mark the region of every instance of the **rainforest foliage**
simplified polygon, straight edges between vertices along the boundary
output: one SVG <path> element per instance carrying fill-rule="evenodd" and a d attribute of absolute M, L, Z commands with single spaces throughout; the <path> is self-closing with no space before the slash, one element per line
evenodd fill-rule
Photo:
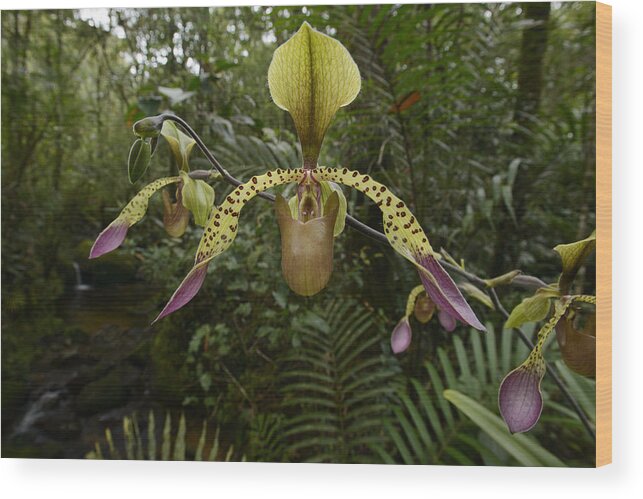
<path fill-rule="evenodd" d="M 591 466 L 594 461 L 594 385 L 588 359 L 592 356 L 595 222 L 595 9 L 591 3 L 274 7 L 2 12 L 2 385 L 3 455 L 70 456 L 65 449 L 78 449 L 76 456 L 234 460 L 444 464 Z M 290 290 L 301 273 L 279 273 L 284 227 L 279 214 L 268 201 L 256 198 L 243 208 L 233 248 L 217 257 L 200 292 L 187 307 L 148 326 L 191 267 L 209 215 L 200 208 L 236 197 L 232 186 L 219 177 L 190 179 L 187 171 L 211 169 L 203 154 L 170 122 L 163 123 L 163 139 L 132 136 L 132 126 L 144 117 L 175 113 L 195 130 L 229 173 L 246 183 L 272 170 L 291 171 L 318 155 L 320 165 L 353 170 L 383 184 L 404 201 L 430 239 L 433 251 L 450 265 L 480 278 L 483 286 L 452 273 L 487 332 L 482 333 L 446 317 L 421 295 L 408 296 L 421 283 L 415 268 L 391 249 L 351 228 L 335 226 L 333 270 L 322 292 L 302 297 Z M 296 34 L 304 21 L 345 45 L 362 77 L 333 119 L 305 131 L 286 112 L 291 94 L 277 94 L 267 79 L 274 50 Z M 92 241 L 145 185 L 164 177 L 171 178 L 117 251 L 88 261 Z M 383 232 L 381 210 L 358 190 L 328 188 L 323 202 L 341 198 L 340 208 Z M 533 411 L 512 419 L 510 393 L 518 375 L 544 374 L 545 359 L 556 377 L 544 376 Z M 47 393 L 57 393 L 56 417 L 36 425 L 28 416 Z M 491 288 L 511 314 L 508 319 L 484 291 Z M 296 185 L 277 190 L 287 199 L 297 195 Z M 514 327 L 537 346 L 531 355 Z M 126 212 L 125 232 L 138 213 Z M 554 326 L 558 342 L 545 343 Z M 50 447 L 33 450 L 43 437 Z M 326 133 L 321 151 L 315 138 Z"/>

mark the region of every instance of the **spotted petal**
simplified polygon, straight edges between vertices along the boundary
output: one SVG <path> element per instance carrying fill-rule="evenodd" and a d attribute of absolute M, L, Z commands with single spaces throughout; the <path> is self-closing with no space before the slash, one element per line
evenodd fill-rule
<path fill-rule="evenodd" d="M 229 248 L 236 237 L 240 212 L 244 205 L 261 192 L 273 187 L 300 180 L 304 171 L 300 169 L 278 169 L 259 176 L 254 176 L 247 182 L 238 186 L 234 191 L 227 196 L 222 204 L 214 208 L 205 229 L 196 254 L 195 265 L 172 296 L 161 313 L 155 320 L 156 321 L 179 309 L 189 302 L 197 293 L 202 285 L 209 262 L 214 258 Z"/>
<path fill-rule="evenodd" d="M 163 187 L 170 184 L 180 182 L 180 177 L 168 177 L 159 179 L 149 184 L 136 194 L 128 204 L 123 209 L 117 218 L 105 229 L 100 233 L 90 251 L 89 259 L 96 258 L 115 249 L 120 246 L 126 236 L 128 229 L 142 219 L 146 213 L 150 197 L 157 191 Z"/>
<path fill-rule="evenodd" d="M 346 169 L 328 168 L 318 168 L 310 171 L 316 179 L 342 183 L 359 190 L 376 203 L 383 213 L 384 232 L 392 247 L 399 253 L 416 266 L 423 284 L 428 295 L 435 304 L 454 318 L 483 332 L 485 328 L 474 313 L 449 275 L 437 261 L 442 257 L 433 250 L 423 229 L 402 200 L 397 197 L 385 186 L 366 175 Z"/>

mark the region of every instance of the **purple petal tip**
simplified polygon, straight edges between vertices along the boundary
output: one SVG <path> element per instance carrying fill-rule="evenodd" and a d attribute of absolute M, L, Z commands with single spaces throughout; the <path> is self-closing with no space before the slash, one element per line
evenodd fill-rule
<path fill-rule="evenodd" d="M 438 313 L 438 319 L 442 327 L 448 332 L 452 332 L 457 326 L 457 322 L 455 318 L 451 315 L 441 310 Z"/>
<path fill-rule="evenodd" d="M 535 372 L 525 367 L 521 366 L 507 375 L 501 384 L 499 391 L 499 410 L 511 433 L 527 432 L 538 422 L 543 406 L 543 401 L 539 386 L 541 377 Z"/>
<path fill-rule="evenodd" d="M 116 219 L 99 234 L 90 251 L 89 259 L 94 259 L 114 250 L 121 245 L 127 234 L 130 225 L 125 220 Z"/>
<path fill-rule="evenodd" d="M 437 305 L 439 309 L 447 313 L 452 317 L 481 331 L 486 331 L 485 327 L 479 320 L 463 296 L 453 280 L 436 259 L 430 255 L 423 255 L 415 260 L 434 278 L 432 279 L 423 272 L 419 272 L 421 280 L 427 293 L 433 302 Z"/>
<path fill-rule="evenodd" d="M 412 337 L 412 331 L 407 317 L 405 317 L 397 324 L 391 335 L 391 346 L 393 353 L 397 354 L 406 351 L 410 345 Z"/>
<path fill-rule="evenodd" d="M 184 279 L 156 319 L 151 323 L 154 324 L 159 320 L 181 308 L 189 302 L 199 291 L 204 281 L 207 272 L 208 264 L 202 264 L 193 268 Z"/>

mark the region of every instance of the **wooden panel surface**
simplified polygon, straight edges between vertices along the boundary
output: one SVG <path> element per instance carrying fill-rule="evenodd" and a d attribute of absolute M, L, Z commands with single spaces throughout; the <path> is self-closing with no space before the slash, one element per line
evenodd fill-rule
<path fill-rule="evenodd" d="M 596 122 L 597 240 L 597 299 L 596 414 L 597 432 L 596 453 L 596 465 L 601 466 L 612 462 L 612 323 L 611 319 L 612 313 L 612 229 L 611 225 L 612 199 L 612 150 L 611 145 L 612 127 L 612 86 L 611 82 L 612 64 L 612 39 L 611 6 L 597 3 L 596 8 Z"/>

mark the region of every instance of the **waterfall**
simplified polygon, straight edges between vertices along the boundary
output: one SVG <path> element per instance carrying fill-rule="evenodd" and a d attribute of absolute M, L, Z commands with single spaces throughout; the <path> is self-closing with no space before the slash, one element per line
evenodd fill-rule
<path fill-rule="evenodd" d="M 72 264 L 75 272 L 76 284 L 74 289 L 77 291 L 85 291 L 91 289 L 91 286 L 82 282 L 82 275 L 79 264 L 78 263 L 74 261 Z"/>

